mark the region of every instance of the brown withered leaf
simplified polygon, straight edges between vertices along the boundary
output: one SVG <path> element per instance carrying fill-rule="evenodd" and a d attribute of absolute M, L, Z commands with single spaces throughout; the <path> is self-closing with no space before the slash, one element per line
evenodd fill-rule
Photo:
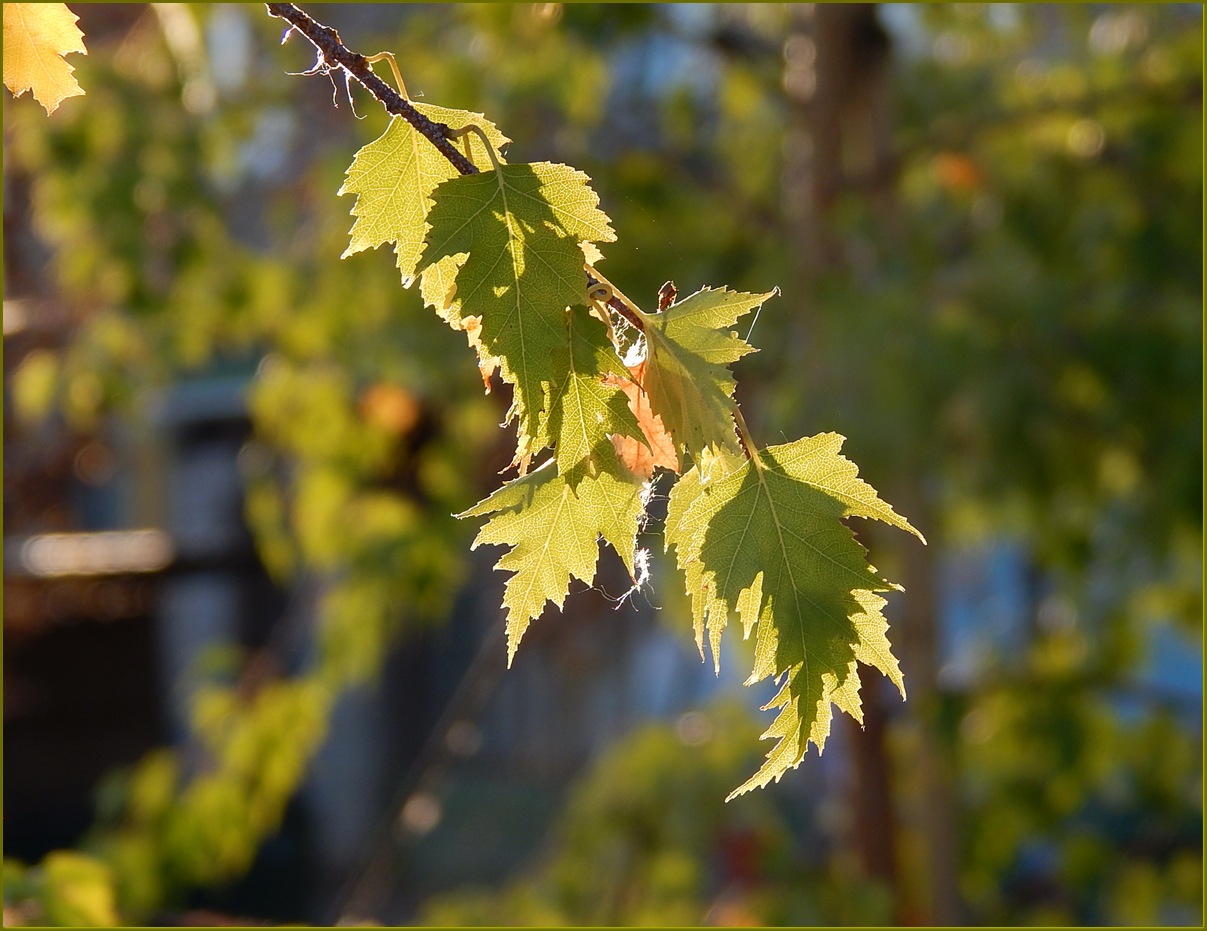
<path fill-rule="evenodd" d="M 641 386 L 644 376 L 645 360 L 629 368 L 633 381 L 609 374 L 604 379 L 604 383 L 621 389 L 627 397 L 629 406 L 641 427 L 646 440 L 645 444 L 630 437 L 614 435 L 611 440 L 622 463 L 635 474 L 644 479 L 650 478 L 655 468 L 661 466 L 678 473 L 680 469 L 672 438 L 665 428 L 661 417 L 652 411 L 647 394 Z"/>

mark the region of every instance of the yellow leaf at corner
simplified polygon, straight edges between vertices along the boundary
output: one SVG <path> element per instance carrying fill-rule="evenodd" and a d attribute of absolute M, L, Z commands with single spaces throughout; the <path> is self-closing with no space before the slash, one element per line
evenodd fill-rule
<path fill-rule="evenodd" d="M 74 68 L 65 61 L 63 56 L 75 52 L 86 53 L 82 33 L 76 25 L 78 18 L 63 3 L 4 3 L 3 8 L 3 82 L 16 97 L 29 90 L 50 115 L 66 97 L 83 95 L 84 91 L 73 76 Z"/>
<path fill-rule="evenodd" d="M 104 863 L 93 857 L 71 851 L 56 851 L 47 855 L 43 864 L 46 914 L 50 924 L 80 927 L 114 927 L 118 921 L 112 872 Z"/>

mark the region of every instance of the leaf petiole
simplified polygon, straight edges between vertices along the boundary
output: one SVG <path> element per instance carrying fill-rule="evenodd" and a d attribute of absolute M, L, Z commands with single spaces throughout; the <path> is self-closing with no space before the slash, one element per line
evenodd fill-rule
<path fill-rule="evenodd" d="M 401 96 L 405 99 L 411 99 L 396 63 L 395 57 L 392 52 L 384 51 L 372 56 L 367 56 L 365 60 L 370 66 L 375 63 L 384 60 L 388 62 L 390 66 Z"/>
<path fill-rule="evenodd" d="M 764 466 L 758 454 L 756 445 L 736 399 L 733 403 L 732 409 L 740 440 L 744 451 L 756 469 L 762 471 Z"/>
<path fill-rule="evenodd" d="M 647 332 L 642 318 L 646 316 L 635 303 L 628 298 L 604 276 L 590 264 L 585 264 L 584 268 L 588 276 L 588 287 L 587 294 L 589 299 L 605 305 L 617 312 L 642 333 Z"/>
<path fill-rule="evenodd" d="M 448 134 L 448 138 L 453 139 L 458 139 L 463 137 L 472 132 L 477 135 L 485 148 L 495 171 L 500 171 L 500 163 L 493 146 L 483 130 L 475 124 L 468 124 L 458 130 L 451 130 Z M 468 156 L 468 145 L 467 148 L 467 158 Z"/>

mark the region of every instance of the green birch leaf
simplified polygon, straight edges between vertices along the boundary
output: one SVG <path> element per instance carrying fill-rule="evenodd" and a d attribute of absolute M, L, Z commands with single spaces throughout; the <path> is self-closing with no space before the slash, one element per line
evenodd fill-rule
<path fill-rule="evenodd" d="M 420 289 L 423 300 L 453 329 L 465 332 L 469 346 L 478 353 L 478 365 L 486 393 L 491 393 L 491 377 L 497 369 L 499 361 L 483 350 L 480 339 L 480 318 L 462 315 L 460 302 L 456 296 L 456 273 L 468 255 L 462 253 L 448 256 L 426 268 L 420 276 Z"/>
<path fill-rule="evenodd" d="M 454 329 L 463 329 L 464 321 L 461 312 L 460 302 L 456 297 L 456 275 L 467 255 L 463 253 L 447 256 L 426 268 L 420 276 L 420 293 L 426 305 L 430 306 Z"/>
<path fill-rule="evenodd" d="M 419 275 L 421 295 L 426 305 L 430 306 L 454 329 L 464 329 L 464 325 L 460 299 L 457 295 L 456 278 L 458 270 L 467 257 L 467 252 L 447 256 L 428 266 Z M 603 259 L 598 249 L 588 242 L 581 242 L 581 246 L 588 264 Z"/>
<path fill-rule="evenodd" d="M 838 453 L 844 438 L 830 432 L 758 452 L 758 458 L 732 469 L 733 457 L 723 457 L 706 481 L 695 467 L 671 491 L 665 542 L 686 574 L 698 646 L 707 633 L 716 663 L 722 632 L 733 614 L 742 622 L 745 637 L 756 631 L 755 666 L 746 684 L 783 675 L 781 689 L 766 707 L 780 712 L 764 737 L 777 741 L 760 770 L 729 797 L 769 783 L 800 763 L 810 742 L 822 749 L 829 731 L 833 705 L 860 719 L 856 660 L 879 669 L 904 692 L 902 676 L 889 644 L 880 592 L 896 588 L 866 562 L 864 549 L 841 519 L 854 516 L 879 520 L 922 536 L 878 496 L 873 488 L 858 478 L 856 466 Z"/>
<path fill-rule="evenodd" d="M 609 435 L 624 435 L 644 443 L 644 435 L 622 389 L 604 383 L 604 376 L 610 374 L 620 378 L 629 378 L 629 373 L 617 355 L 604 325 L 584 307 L 574 307 L 566 317 L 570 344 L 566 377 L 554 393 L 550 427 L 555 440 L 555 453 L 559 471 L 575 486 L 584 473 L 599 471 L 599 449 L 614 451 Z"/>
<path fill-rule="evenodd" d="M 403 283 L 407 288 L 412 283 L 428 226 L 427 219 L 432 193 L 439 183 L 460 176 L 452 164 L 404 118 L 395 116 L 382 136 L 357 151 L 338 194 L 354 194 L 357 198 L 351 212 L 356 218 L 349 234 L 349 244 L 342 257 L 393 242 Z M 510 141 L 483 114 L 412 102 L 416 110 L 435 122 L 459 129 L 472 124 L 482 129 L 497 152 Z M 470 160 L 480 167 L 491 163 L 480 138 L 469 133 Z"/>
<path fill-rule="evenodd" d="M 584 475 L 574 489 L 552 460 L 522 478 L 509 482 L 459 517 L 493 515 L 480 531 L 473 545 L 502 544 L 512 546 L 495 567 L 513 573 L 506 583 L 503 605 L 507 608 L 508 658 L 509 665 L 530 622 L 540 616 L 548 601 L 561 609 L 572 576 L 590 584 L 594 577 L 601 537 L 622 556 L 631 576 L 635 574 L 635 545 L 638 519 L 643 507 L 641 482 L 626 471 L 609 449 L 599 452 L 601 468 L 595 475 Z"/>
<path fill-rule="evenodd" d="M 469 253 L 455 276 L 458 313 L 480 317 L 482 350 L 499 361 L 502 377 L 514 386 L 514 401 L 508 417 L 518 420 L 517 461 L 550 445 L 549 408 L 553 387 L 562 381 L 569 341 L 565 318 L 567 306 L 584 302 L 586 283 L 581 242 L 613 241 L 615 236 L 584 174 L 564 165 L 538 163 L 509 166 L 447 181 L 436 187 L 428 220 L 431 227 L 418 267 L 420 271 L 458 253 Z"/>
<path fill-rule="evenodd" d="M 705 447 L 711 445 L 740 454 L 732 412 L 735 384 L 728 365 L 756 349 L 729 329 L 740 317 L 760 306 L 779 291 L 757 294 L 705 288 L 658 314 L 641 314 L 645 325 L 646 355 L 643 385 L 654 413 L 659 415 L 678 446 L 697 461 Z"/>

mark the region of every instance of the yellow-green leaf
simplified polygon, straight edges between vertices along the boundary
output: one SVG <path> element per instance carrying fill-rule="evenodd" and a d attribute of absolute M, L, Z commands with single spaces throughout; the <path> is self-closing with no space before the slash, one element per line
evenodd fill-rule
<path fill-rule="evenodd" d="M 357 151 L 338 193 L 358 196 L 351 212 L 357 218 L 349 233 L 350 240 L 343 257 L 390 242 L 395 243 L 397 263 L 404 285 L 409 287 L 413 280 L 427 230 L 427 215 L 432 203 L 431 195 L 438 184 L 458 176 L 457 170 L 436 148 L 405 119 L 395 116 L 382 136 Z M 434 122 L 445 124 L 456 130 L 473 124 L 481 128 L 497 152 L 510 141 L 483 114 L 412 102 L 415 109 Z M 464 136 L 469 146 L 469 158 L 480 167 L 492 164 L 481 141 L 474 133 Z"/>
<path fill-rule="evenodd" d="M 600 471 L 583 476 L 574 489 L 552 460 L 522 478 L 511 481 L 458 517 L 494 515 L 482 528 L 473 545 L 506 544 L 513 548 L 498 561 L 497 568 L 514 573 L 506 583 L 504 605 L 508 611 L 508 661 L 509 665 L 531 620 L 538 618 L 549 601 L 561 609 L 572 576 L 590 584 L 594 577 L 600 538 L 607 541 L 622 556 L 631 575 L 635 574 L 634 555 L 638 518 L 642 510 L 641 483 L 619 464 L 609 444 L 599 450 Z"/>
<path fill-rule="evenodd" d="M 51 115 L 65 98 L 85 93 L 73 75 L 74 69 L 63 56 L 75 52 L 86 54 L 82 33 L 76 25 L 78 18 L 63 3 L 4 3 L 3 8 L 3 82 L 16 97 L 30 90 L 35 98 Z"/>
<path fill-rule="evenodd" d="M 735 384 L 728 365 L 755 349 L 729 329 L 740 317 L 758 307 L 778 291 L 759 294 L 704 288 L 660 314 L 641 314 L 645 324 L 646 354 L 643 384 L 653 413 L 659 415 L 678 446 L 697 462 L 706 445 L 739 453 L 732 411 Z"/>
<path fill-rule="evenodd" d="M 511 416 L 518 421 L 517 461 L 550 445 L 549 408 L 552 387 L 564 378 L 564 361 L 569 345 L 565 316 L 567 306 L 585 302 L 586 279 L 581 241 L 612 241 L 615 236 L 584 174 L 564 165 L 538 163 L 515 165 L 445 181 L 436 188 L 428 221 L 431 227 L 418 267 L 420 273 L 453 255 L 468 254 L 455 277 L 457 313 L 480 316 L 483 353 L 499 360 L 502 377 L 515 387 Z"/>
<path fill-rule="evenodd" d="M 628 375 L 610 340 L 603 324 L 584 307 L 574 307 L 566 316 L 570 348 L 565 362 L 566 376 L 553 393 L 551 425 L 559 471 L 566 475 L 573 487 L 585 472 L 599 470 L 599 449 L 616 452 L 609 436 L 620 435 L 642 442 L 643 433 L 629 405 L 626 393 L 614 384 L 606 384 L 604 376 L 610 374 L 615 378 L 622 378 Z"/>
<path fill-rule="evenodd" d="M 876 519 L 922 536 L 858 477 L 855 465 L 838 453 L 844 438 L 828 433 L 759 451 L 755 459 L 734 468 L 732 458 L 723 457 L 707 482 L 694 467 L 671 491 L 665 540 L 687 575 L 698 644 L 706 631 L 717 662 L 721 635 L 732 614 L 741 619 L 746 637 L 756 631 L 755 666 L 746 684 L 784 675 L 783 685 L 767 707 L 780 709 L 778 717 L 763 737 L 778 740 L 761 769 L 729 797 L 776 780 L 801 762 L 810 741 L 822 749 L 829 731 L 832 703 L 859 719 L 857 660 L 880 670 L 904 692 L 903 680 L 887 638 L 887 624 L 881 613 L 885 601 L 875 593 L 896 588 L 865 561 L 865 551 L 841 519 L 852 516 Z"/>

